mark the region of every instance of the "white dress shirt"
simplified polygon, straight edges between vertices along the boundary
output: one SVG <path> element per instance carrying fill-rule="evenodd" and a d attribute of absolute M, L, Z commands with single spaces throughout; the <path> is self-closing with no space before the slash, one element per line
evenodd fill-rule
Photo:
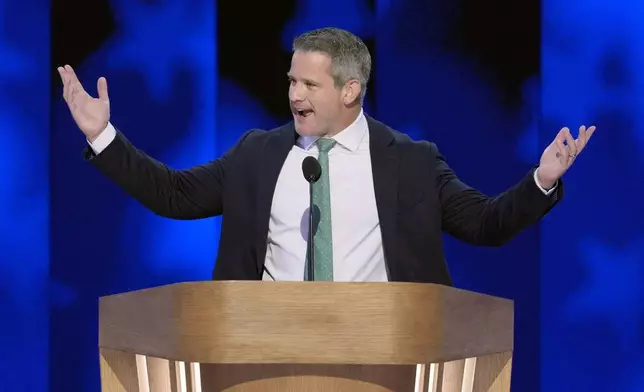
<path fill-rule="evenodd" d="M 356 120 L 347 128 L 333 137 L 337 143 L 329 152 L 329 169 L 332 228 L 334 281 L 388 281 L 373 182 L 369 144 L 368 123 L 362 110 Z M 303 176 L 301 165 L 304 158 L 309 155 L 317 158 L 318 152 L 314 137 L 299 137 L 286 159 L 278 178 L 271 209 L 263 280 L 292 281 L 304 281 L 304 270 L 307 250 L 308 228 L 309 187 Z M 116 130 L 109 122 L 106 128 L 93 142 L 87 142 L 96 154 L 100 154 L 115 138 Z M 540 190 L 547 195 L 554 191 L 556 186 L 547 191 L 540 186 L 535 170 L 534 180 Z"/>
<path fill-rule="evenodd" d="M 387 281 L 381 233 L 376 203 L 371 165 L 368 124 L 362 111 L 355 121 L 347 128 L 333 137 L 337 142 L 329 152 L 329 165 L 334 281 Z M 294 281 L 303 281 L 307 249 L 308 229 L 309 185 L 302 175 L 302 161 L 307 156 L 319 156 L 315 137 L 299 137 L 286 159 L 278 178 L 271 208 L 265 268 L 263 280 Z"/>

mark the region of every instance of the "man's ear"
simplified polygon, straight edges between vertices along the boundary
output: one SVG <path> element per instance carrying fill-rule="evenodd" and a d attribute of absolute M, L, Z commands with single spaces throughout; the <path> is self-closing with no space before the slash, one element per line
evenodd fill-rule
<path fill-rule="evenodd" d="M 356 80 L 351 80 L 346 83 L 343 89 L 343 103 L 346 105 L 350 105 L 354 103 L 359 97 L 361 93 L 361 87 L 360 83 Z"/>

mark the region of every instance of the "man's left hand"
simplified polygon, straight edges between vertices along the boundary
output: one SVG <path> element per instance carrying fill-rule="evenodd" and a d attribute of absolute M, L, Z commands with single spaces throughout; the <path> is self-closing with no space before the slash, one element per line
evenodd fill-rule
<path fill-rule="evenodd" d="M 537 177 L 540 184 L 544 189 L 551 189 L 563 175 L 571 166 L 582 151 L 595 131 L 596 127 L 592 126 L 588 128 L 582 125 L 579 129 L 579 134 L 577 139 L 573 139 L 572 135 L 567 127 L 561 129 L 552 143 L 546 148 L 541 157 L 540 164 L 538 170 Z"/>

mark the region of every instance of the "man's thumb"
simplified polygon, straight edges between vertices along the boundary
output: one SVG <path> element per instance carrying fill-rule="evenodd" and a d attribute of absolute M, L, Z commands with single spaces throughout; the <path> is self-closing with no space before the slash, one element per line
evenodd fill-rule
<path fill-rule="evenodd" d="M 97 84 L 98 98 L 104 101 L 108 101 L 109 100 L 108 93 L 107 82 L 105 78 L 101 76 L 98 80 Z"/>

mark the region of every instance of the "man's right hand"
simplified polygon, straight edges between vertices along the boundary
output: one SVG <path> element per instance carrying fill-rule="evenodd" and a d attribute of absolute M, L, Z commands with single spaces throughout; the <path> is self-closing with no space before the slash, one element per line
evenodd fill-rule
<path fill-rule="evenodd" d="M 108 92 L 106 79 L 103 77 L 99 78 L 97 84 L 98 98 L 94 98 L 87 93 L 79 81 L 74 71 L 71 66 L 66 65 L 57 69 L 61 77 L 63 84 L 63 96 L 77 125 L 91 143 L 94 141 L 108 125 L 110 114 Z"/>

